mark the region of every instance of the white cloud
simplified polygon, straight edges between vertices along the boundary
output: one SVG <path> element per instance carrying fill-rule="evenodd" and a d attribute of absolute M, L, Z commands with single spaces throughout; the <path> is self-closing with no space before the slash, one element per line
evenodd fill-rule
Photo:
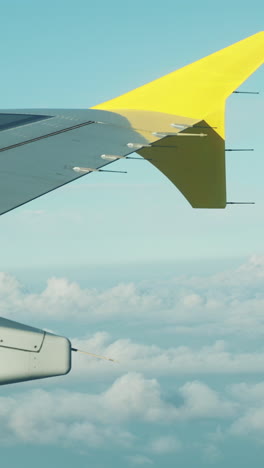
<path fill-rule="evenodd" d="M 48 328 L 52 328 L 52 319 L 83 322 L 97 322 L 107 319 L 118 320 L 118 325 L 125 323 L 131 318 L 142 326 L 147 323 L 150 329 L 162 328 L 160 334 L 166 341 L 166 334 L 205 335 L 210 341 L 209 345 L 193 345 L 162 347 L 137 343 L 127 339 L 112 340 L 106 333 L 97 334 L 89 338 L 73 339 L 73 346 L 117 359 L 121 363 L 113 365 L 81 356 L 74 356 L 74 375 L 95 375 L 104 371 L 106 375 L 117 376 L 127 371 L 138 371 L 150 375 L 204 374 L 209 373 L 219 374 L 264 373 L 264 352 L 260 350 L 251 352 L 244 352 L 234 349 L 232 338 L 236 333 L 245 337 L 257 336 L 264 332 L 263 312 L 264 304 L 264 257 L 253 256 L 243 265 L 236 270 L 215 275 L 209 278 L 205 277 L 187 278 L 179 277 L 172 280 L 151 285 L 121 284 L 103 291 L 81 288 L 79 284 L 63 278 L 50 278 L 45 289 L 38 294 L 28 293 L 12 275 L 0 273 L 0 314 L 10 318 L 25 321 L 33 317 L 46 319 Z M 217 339 L 218 334 L 226 336 L 226 342 Z"/>
<path fill-rule="evenodd" d="M 137 285 L 133 283 L 122 284 L 103 290 L 83 288 L 77 283 L 64 278 L 49 278 L 46 287 L 39 293 L 31 293 L 24 290 L 22 285 L 12 276 L 2 272 L 0 278 L 1 314 L 12 318 L 16 315 L 25 320 L 32 317 L 49 320 L 61 320 L 72 319 L 84 323 L 89 323 L 118 318 L 122 323 L 126 323 L 129 317 L 156 328 L 162 326 L 161 330 L 183 334 L 192 334 L 214 336 L 238 334 L 242 333 L 247 336 L 264 334 L 264 326 L 262 315 L 264 304 L 264 261 L 262 257 L 254 255 L 246 263 L 235 270 L 216 274 L 209 277 L 205 276 L 187 277 L 180 276 L 166 281 L 147 282 Z"/>
<path fill-rule="evenodd" d="M 185 419 L 204 418 L 232 418 L 236 411 L 236 406 L 234 402 L 224 400 L 220 395 L 205 384 L 197 381 L 189 382 L 183 385 L 179 390 L 183 397 L 185 402 L 181 410 L 181 417 Z"/>
<path fill-rule="evenodd" d="M 58 444 L 63 443 L 70 444 L 74 442 L 84 443 L 90 446 L 99 446 L 106 442 L 127 446 L 131 445 L 134 439 L 133 435 L 123 428 L 124 423 L 134 419 L 142 421 L 155 421 L 166 420 L 170 406 L 161 400 L 159 384 L 154 380 L 147 380 L 138 374 L 127 374 L 116 380 L 106 391 L 99 394 L 91 394 L 57 390 L 52 393 L 44 390 L 35 390 L 25 393 L 16 394 L 15 397 L 0 397 L 1 430 L 1 443 L 8 443 Z"/>
<path fill-rule="evenodd" d="M 122 446 L 129 447 L 134 440 L 134 436 L 120 425 L 116 423 L 114 411 L 111 407 L 111 401 L 107 401 L 107 397 L 104 393 L 97 395 L 64 391 L 56 391 L 52 393 L 42 390 L 34 390 L 30 392 L 18 394 L 13 398 L 0 398 L 1 427 L 1 443 L 54 444 L 65 444 L 70 445 L 76 442 L 94 447 L 100 446 L 108 442 Z"/>
<path fill-rule="evenodd" d="M 241 265 L 238 269 L 238 273 L 242 273 L 244 276 L 248 274 L 253 274 L 254 277 L 258 276 L 259 277 L 264 278 L 264 257 L 263 255 L 259 255 L 253 254 L 245 264 Z"/>
<path fill-rule="evenodd" d="M 236 270 L 207 277 L 179 277 L 163 282 L 135 284 L 121 284 L 106 290 L 85 288 L 64 278 L 50 278 L 42 292 L 34 294 L 26 291 L 16 278 L 5 273 L 0 273 L 0 315 L 23 321 L 36 317 L 47 320 L 47 326 L 52 329 L 52 320 L 78 321 L 86 327 L 88 323 L 112 319 L 122 332 L 122 324 L 132 321 L 141 327 L 148 326 L 150 330 L 160 330 L 164 346 L 138 343 L 130 339 L 112 339 L 108 333 L 102 332 L 86 337 L 72 339 L 73 345 L 78 348 L 117 359 L 119 363 L 104 362 L 75 353 L 72 373 L 67 379 L 83 379 L 82 385 L 94 376 L 103 375 L 106 382 L 116 379 L 103 393 L 95 394 L 60 391 L 50 392 L 42 390 L 16 394 L 15 398 L 0 398 L 0 416 L 1 420 L 0 437 L 2 443 L 76 444 L 100 447 L 104 444 L 117 444 L 130 449 L 135 443 L 135 435 L 130 432 L 129 424 L 161 425 L 166 428 L 161 435 L 148 442 L 143 455 L 137 454 L 138 461 L 130 459 L 130 464 L 148 464 L 153 462 L 148 456 L 176 452 L 181 449 L 181 444 L 176 437 L 163 435 L 170 432 L 171 425 L 181 426 L 183 422 L 191 421 L 196 424 L 204 420 L 222 425 L 219 437 L 207 434 L 208 441 L 203 441 L 202 450 L 205 458 L 212 461 L 219 456 L 218 444 L 223 443 L 227 433 L 229 437 L 250 436 L 263 439 L 264 431 L 264 382 L 254 385 L 243 383 L 233 385 L 221 393 L 200 381 L 201 375 L 210 374 L 264 374 L 264 353 L 262 349 L 247 352 L 234 347 L 233 336 L 256 338 L 264 333 L 263 313 L 264 303 L 264 258 L 255 256 Z M 177 406 L 168 402 L 163 396 L 159 383 L 151 377 L 189 375 L 191 381 L 175 389 L 175 394 L 182 403 Z M 166 332 L 171 338 L 175 334 L 185 335 L 182 344 L 166 345 Z M 160 342 L 157 333 L 153 337 L 153 342 Z M 188 334 L 199 338 L 187 341 Z M 219 335 L 225 336 L 225 341 L 218 339 Z"/>
<path fill-rule="evenodd" d="M 94 289 L 83 289 L 75 282 L 71 282 L 65 278 L 57 278 L 55 277 L 48 279 L 46 288 L 41 293 L 29 293 L 24 291 L 22 285 L 12 276 L 5 273 L 0 273 L 0 285 L 1 305 L 0 310 L 2 314 L 11 318 L 14 314 L 26 317 L 37 316 L 41 318 L 60 320 L 65 318 L 91 322 L 101 320 L 110 317 L 129 315 L 136 312 L 137 315 L 143 314 L 147 310 L 151 310 L 159 306 L 159 301 L 156 296 L 142 294 L 137 291 L 135 285 L 131 283 L 118 285 L 105 291 L 98 291 Z"/>
<path fill-rule="evenodd" d="M 249 384 L 244 382 L 242 383 L 234 384 L 229 387 L 229 393 L 235 398 L 242 403 L 247 404 L 249 404 L 256 403 L 258 406 L 260 403 L 264 405 L 264 382 L 260 382 L 255 384 Z"/>
<path fill-rule="evenodd" d="M 0 312 L 3 316 L 13 318 L 18 316 L 23 320 L 34 317 L 47 320 L 60 320 L 73 319 L 82 323 L 98 322 L 108 319 L 117 319 L 126 324 L 129 317 L 149 326 L 162 328 L 163 332 L 183 334 L 214 336 L 219 336 L 236 334 L 250 336 L 264 334 L 264 324 L 262 319 L 264 304 L 264 258 L 255 255 L 237 269 L 209 276 L 179 277 L 164 281 L 147 282 L 137 285 L 133 283 L 125 283 L 103 290 L 83 288 L 77 283 L 64 278 L 49 278 L 46 287 L 39 293 L 33 293 L 25 291 L 20 283 L 11 275 L 4 273 L 0 273 L 0 295 L 1 299 Z"/>
<path fill-rule="evenodd" d="M 104 418 L 110 420 L 113 418 L 120 421 L 133 419 L 151 422 L 169 421 L 177 416 L 177 409 L 171 405 L 162 400 L 160 392 L 160 387 L 156 379 L 144 379 L 142 375 L 135 373 L 130 373 L 119 377 L 104 395 L 102 403 L 104 410 Z"/>
<path fill-rule="evenodd" d="M 176 437 L 168 435 L 169 436 L 163 436 L 155 439 L 151 442 L 149 446 L 149 450 L 155 454 L 160 455 L 177 452 L 181 450 L 182 448 L 182 443 Z"/>
<path fill-rule="evenodd" d="M 245 411 L 246 414 L 237 419 L 230 427 L 230 434 L 235 435 L 247 435 L 251 434 L 257 436 L 261 435 L 262 440 L 264 435 L 264 407 L 260 407 L 258 408 L 251 408 Z"/>
<path fill-rule="evenodd" d="M 260 436 L 263 440 L 264 432 L 264 381 L 259 383 L 253 384 L 242 383 L 233 385 L 229 388 L 229 392 L 240 404 L 241 409 L 240 411 L 240 415 L 233 423 L 230 428 L 230 434 L 239 436 L 240 435 L 252 435 L 257 437 Z"/>
<path fill-rule="evenodd" d="M 104 392 L 97 394 L 92 394 L 59 390 L 52 392 L 44 390 L 34 390 L 24 393 L 16 393 L 14 397 L 0 397 L 0 406 L 1 425 L 0 432 L 0 443 L 55 444 L 63 444 L 70 445 L 76 442 L 90 446 L 97 447 L 107 443 L 121 445 L 128 448 L 134 443 L 135 436 L 126 429 L 126 425 L 130 422 L 149 424 L 169 424 L 194 419 L 229 418 L 233 413 L 232 403 L 225 401 L 214 391 L 204 384 L 197 382 L 187 383 L 177 390 L 182 397 L 183 403 L 178 407 L 167 402 L 162 398 L 160 384 L 154 379 L 145 379 L 142 375 L 134 373 L 128 373 L 115 380 L 113 384 Z M 175 437 L 163 436 L 150 442 L 149 449 L 154 453 L 166 453 L 177 451 L 181 448 L 181 444 Z"/>
<path fill-rule="evenodd" d="M 264 369 L 264 352 L 259 352 L 243 353 L 235 351 L 230 351 L 227 343 L 222 340 L 218 340 L 211 345 L 191 347 L 189 346 L 180 346 L 164 348 L 154 345 L 147 345 L 136 343 L 128 339 L 121 339 L 111 342 L 111 338 L 109 334 L 105 332 L 101 332 L 95 334 L 88 338 L 72 338 L 72 342 L 74 347 L 94 353 L 112 358 L 118 361 L 118 363 L 113 364 L 88 357 L 84 355 L 74 355 L 73 368 L 73 373 L 75 377 L 80 376 L 95 375 L 103 373 L 107 376 L 118 375 L 127 371 L 140 371 L 147 375 L 153 375 L 166 376 L 170 375 L 205 374 L 220 374 L 263 373 Z"/>
<path fill-rule="evenodd" d="M 115 445 L 128 452 L 137 448 L 141 453 L 126 458 L 132 464 L 144 464 L 152 463 L 152 456 L 164 456 L 182 451 L 190 446 L 192 438 L 197 436 L 197 429 L 203 421 L 211 422 L 211 427 L 216 427 L 215 432 L 202 433 L 202 440 L 196 444 L 205 461 L 212 462 L 217 461 L 221 455 L 220 444 L 224 444 L 227 437 L 250 436 L 263 441 L 264 429 L 264 412 L 263 383 L 252 385 L 242 383 L 228 387 L 221 393 L 201 381 L 190 381 L 174 389 L 177 403 L 172 403 L 163 398 L 163 392 L 157 380 L 144 378 L 141 374 L 130 372 L 119 377 L 102 393 L 88 393 L 62 390 L 58 389 L 52 392 L 45 390 L 33 390 L 19 393 L 15 392 L 14 396 L 0 397 L 0 445 L 17 444 L 56 445 L 100 448 Z M 175 427 L 179 432 L 183 423 L 191 423 L 195 429 L 188 440 L 181 441 L 175 434 Z M 140 447 L 137 434 L 130 433 L 136 422 L 137 428 L 144 424 L 144 431 L 149 430 L 150 440 Z M 150 430 L 155 427 L 162 427 L 161 436 L 152 437 Z"/>

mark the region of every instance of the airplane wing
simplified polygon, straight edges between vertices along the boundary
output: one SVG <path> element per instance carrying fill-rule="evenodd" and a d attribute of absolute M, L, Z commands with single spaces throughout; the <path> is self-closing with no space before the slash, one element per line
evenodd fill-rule
<path fill-rule="evenodd" d="M 114 155 L 121 157 L 135 151 L 126 145 L 135 140 L 144 145 L 144 137 L 127 126 L 120 126 L 120 122 L 123 118 L 109 112 L 90 110 L 46 110 L 0 111 L 0 215 L 25 203 L 72 181 L 94 170 L 99 170 L 114 160 Z"/>
<path fill-rule="evenodd" d="M 200 208 L 226 208 L 225 144 L 224 119 L 225 102 L 228 96 L 263 63 L 264 53 L 264 32 L 260 32 L 235 44 L 121 96 L 86 110 L 0 110 L 0 215 L 93 171 L 98 170 L 118 158 L 137 152 L 157 167 L 176 185 L 193 207 Z"/>

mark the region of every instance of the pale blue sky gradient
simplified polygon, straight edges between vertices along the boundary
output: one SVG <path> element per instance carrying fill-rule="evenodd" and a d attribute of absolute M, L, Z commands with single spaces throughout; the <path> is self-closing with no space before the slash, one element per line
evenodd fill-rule
<path fill-rule="evenodd" d="M 1 241 L 4 245 L 7 239 L 12 242 L 12 257 L 8 249 L 3 250 L 1 258 L 3 267 L 98 263 L 117 263 L 131 261 L 150 261 L 239 256 L 249 255 L 252 251 L 263 252 L 262 238 L 264 194 L 262 180 L 264 165 L 263 160 L 262 129 L 263 95 L 257 96 L 232 96 L 227 103 L 227 147 L 255 147 L 255 153 L 227 153 L 227 184 L 229 201 L 256 201 L 257 205 L 228 207 L 225 211 L 195 211 L 168 180 L 147 162 L 120 162 L 115 164 L 116 170 L 128 170 L 128 175 L 93 174 L 16 210 L 0 219 Z M 239 2 L 204 3 L 191 2 L 186 6 L 169 1 L 158 4 L 149 1 L 128 3 L 119 1 L 94 3 L 80 0 L 74 3 L 68 1 L 60 2 L 11 1 L 2 3 L 1 22 L 2 63 L 1 82 L 2 91 L 1 108 L 43 107 L 86 108 L 122 93 L 215 51 L 260 30 L 262 26 L 263 8 L 261 0 L 246 5 Z M 258 70 L 242 88 L 264 91 L 263 70 Z"/>

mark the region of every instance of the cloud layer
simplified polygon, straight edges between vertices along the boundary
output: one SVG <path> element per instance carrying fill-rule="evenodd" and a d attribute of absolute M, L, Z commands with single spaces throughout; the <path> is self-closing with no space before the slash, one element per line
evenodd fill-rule
<path fill-rule="evenodd" d="M 180 386 L 174 388 L 178 403 L 169 402 L 164 398 L 162 385 L 155 379 L 148 379 L 138 373 L 127 373 L 118 378 L 102 392 L 91 393 L 57 389 L 52 391 L 36 389 L 25 392 L 19 392 L 12 396 L 0 397 L 0 445 L 5 446 L 22 444 L 44 446 L 49 445 L 83 449 L 117 448 L 121 450 L 128 462 L 135 465 L 152 464 L 157 457 L 176 456 L 191 447 L 200 452 L 200 456 L 207 462 L 215 462 L 221 458 L 222 447 L 226 440 L 249 437 L 253 440 L 262 443 L 264 432 L 264 383 L 252 384 L 241 383 L 225 387 L 221 393 L 204 382 L 196 380 L 191 380 Z M 188 423 L 192 430 L 182 434 L 181 429 Z M 142 427 L 145 435 L 141 442 L 140 433 Z M 156 435 L 152 434 L 155 426 Z"/>
<path fill-rule="evenodd" d="M 119 362 L 113 364 L 106 361 L 99 361 L 95 358 L 91 358 L 81 354 L 73 355 L 73 370 L 74 378 L 85 376 L 95 376 L 103 373 L 106 377 L 119 375 L 127 371 L 139 371 L 150 376 L 166 376 L 220 374 L 220 375 L 227 374 L 232 375 L 243 374 L 263 374 L 264 370 L 264 351 L 247 352 L 246 353 L 235 350 L 230 350 L 228 341 L 215 341 L 212 345 L 190 346 L 160 347 L 156 345 L 147 345 L 136 343 L 129 339 L 121 339 L 113 341 L 108 333 L 104 332 L 99 332 L 88 338 L 72 338 L 71 340 L 75 347 L 82 350 L 86 350 L 90 352 L 112 358 Z"/>
<path fill-rule="evenodd" d="M 236 270 L 219 273 L 212 276 L 186 277 L 176 277 L 166 281 L 144 282 L 139 284 L 129 283 L 124 283 L 105 290 L 82 288 L 75 282 L 71 282 L 65 278 L 49 278 L 45 289 L 39 293 L 32 293 L 24 290 L 22 285 L 11 275 L 4 273 L 0 273 L 0 296 L 1 302 L 0 311 L 1 315 L 11 318 L 20 317 L 24 320 L 31 318 L 49 321 L 73 320 L 80 323 L 100 323 L 106 320 L 118 320 L 122 323 L 139 323 L 164 329 L 168 327 L 171 333 L 195 335 L 214 335 L 219 336 L 235 334 L 253 335 L 258 336 L 264 332 L 263 310 L 264 306 L 264 257 L 258 256 L 252 256 L 246 263 Z"/>
<path fill-rule="evenodd" d="M 91 325 L 105 329 L 110 322 L 117 331 L 115 337 L 104 331 L 70 337 L 74 347 L 116 359 L 119 363 L 109 363 L 75 353 L 72 372 L 68 377 L 39 383 L 43 388 L 38 390 L 29 384 L 27 393 L 22 391 L 23 387 L 10 388 L 9 397 L 0 396 L 0 441 L 2 445 L 28 444 L 99 449 L 103 447 L 116 447 L 124 453 L 124 460 L 131 465 L 150 465 L 163 457 L 176 457 L 189 447 L 197 447 L 206 462 L 217 463 L 221 458 L 221 447 L 226 440 L 244 438 L 261 441 L 264 435 L 264 385 L 261 381 L 264 369 L 264 351 L 260 339 L 264 331 L 264 257 L 253 256 L 237 269 L 208 276 L 181 276 L 162 281 L 121 284 L 104 290 L 86 288 L 65 278 L 49 278 L 45 288 L 39 293 L 27 292 L 14 276 L 4 273 L 0 273 L 0 313 L 5 317 L 27 323 L 42 321 L 50 330 L 60 322 L 67 324 L 70 331 L 73 321 L 86 329 Z M 90 384 L 101 380 L 103 384 L 98 391 L 85 391 Z M 221 375 L 221 390 L 212 383 L 212 376 Z M 128 338 L 130 326 L 140 334 L 138 339 Z M 193 429 L 186 435 L 181 429 L 187 425 Z M 166 381 L 170 383 L 170 393 L 174 396 L 169 399 Z M 140 430 L 145 433 L 143 445 L 139 435 Z M 71 390 L 76 383 L 81 387 L 81 391 Z M 235 383 L 227 385 L 227 375 Z M 251 383 L 245 382 L 250 373 Z M 52 390 L 54 383 L 61 386 Z"/>
<path fill-rule="evenodd" d="M 236 406 L 233 402 L 222 399 L 218 393 L 201 382 L 195 381 L 189 382 L 176 389 L 182 401 L 179 406 L 168 402 L 162 397 L 161 387 L 157 379 L 147 379 L 138 373 L 127 373 L 118 378 L 103 392 L 95 394 L 62 390 L 49 391 L 45 390 L 33 390 L 13 396 L 0 398 L 1 434 L 0 443 L 70 444 L 75 441 L 92 446 L 99 446 L 108 441 L 130 447 L 137 436 L 125 429 L 126 424 L 134 421 L 149 425 L 156 424 L 170 425 L 177 422 L 201 419 L 209 420 L 216 418 L 222 420 L 232 418 L 236 412 Z M 150 453 L 158 454 L 176 452 L 181 450 L 181 443 L 176 437 L 168 436 L 163 436 L 149 441 L 146 450 Z"/>

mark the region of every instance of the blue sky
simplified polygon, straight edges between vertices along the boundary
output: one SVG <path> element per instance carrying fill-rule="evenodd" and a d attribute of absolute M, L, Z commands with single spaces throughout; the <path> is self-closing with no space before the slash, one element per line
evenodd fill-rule
<path fill-rule="evenodd" d="M 115 169 L 127 170 L 128 174 L 93 174 L 5 215 L 0 218 L 1 266 L 0 283 L 1 315 L 69 336 L 74 343 L 93 352 L 104 353 L 121 360 L 118 366 L 75 356 L 73 370 L 67 377 L 0 388 L 1 427 L 0 431 L 1 459 L 14 467 L 22 460 L 28 467 L 54 465 L 87 467 L 184 466 L 188 468 L 207 465 L 233 467 L 235 459 L 240 467 L 262 466 L 264 426 L 263 337 L 264 222 L 263 153 L 263 132 L 264 76 L 262 67 L 240 89 L 261 91 L 261 95 L 233 95 L 228 100 L 226 114 L 227 147 L 254 147 L 254 153 L 227 153 L 228 200 L 255 201 L 255 205 L 230 207 L 222 211 L 193 210 L 173 185 L 147 162 L 128 161 L 115 163 Z M 242 2 L 178 2 L 165 0 L 158 5 L 151 1 L 108 1 L 94 2 L 78 0 L 14 1 L 0 2 L 1 72 L 1 108 L 87 108 L 154 79 L 263 29 L 264 6 L 262 1 Z"/>
<path fill-rule="evenodd" d="M 255 147 L 255 153 L 227 153 L 227 183 L 229 200 L 256 201 L 258 206 L 230 207 L 223 212 L 203 212 L 191 210 L 188 203 L 167 179 L 148 163 L 130 161 L 116 163 L 116 169 L 128 170 L 128 174 L 94 174 L 11 213 L 0 220 L 2 240 L 11 239 L 13 250 L 12 259 L 7 249 L 2 254 L 2 265 L 7 268 L 29 266 L 90 263 L 116 263 L 131 261 L 156 261 L 249 255 L 252 250 L 262 252 L 262 219 L 259 215 L 262 210 L 263 191 L 262 186 L 262 121 L 263 95 L 257 96 L 232 96 L 227 103 L 227 147 Z M 249 35 L 261 30 L 261 1 L 247 6 L 234 2 L 231 6 L 226 3 L 212 6 L 211 2 L 204 2 L 202 8 L 193 1 L 187 9 L 170 1 L 157 6 L 151 2 L 137 2 L 125 6 L 124 2 L 104 2 L 97 5 L 79 1 L 73 6 L 71 2 L 11 2 L 2 6 L 1 25 L 2 43 L 6 44 L 2 59 L 2 108 L 58 107 L 69 108 L 86 108 L 122 93 L 202 57 Z M 258 70 L 242 88 L 263 91 L 263 70 Z M 83 246 L 87 239 L 93 244 L 99 242 L 100 248 L 89 249 L 89 255 L 85 254 Z M 210 241 L 204 233 L 211 232 Z M 246 215 L 247 230 L 243 229 Z M 19 222 L 20 230 L 14 228 Z"/>

